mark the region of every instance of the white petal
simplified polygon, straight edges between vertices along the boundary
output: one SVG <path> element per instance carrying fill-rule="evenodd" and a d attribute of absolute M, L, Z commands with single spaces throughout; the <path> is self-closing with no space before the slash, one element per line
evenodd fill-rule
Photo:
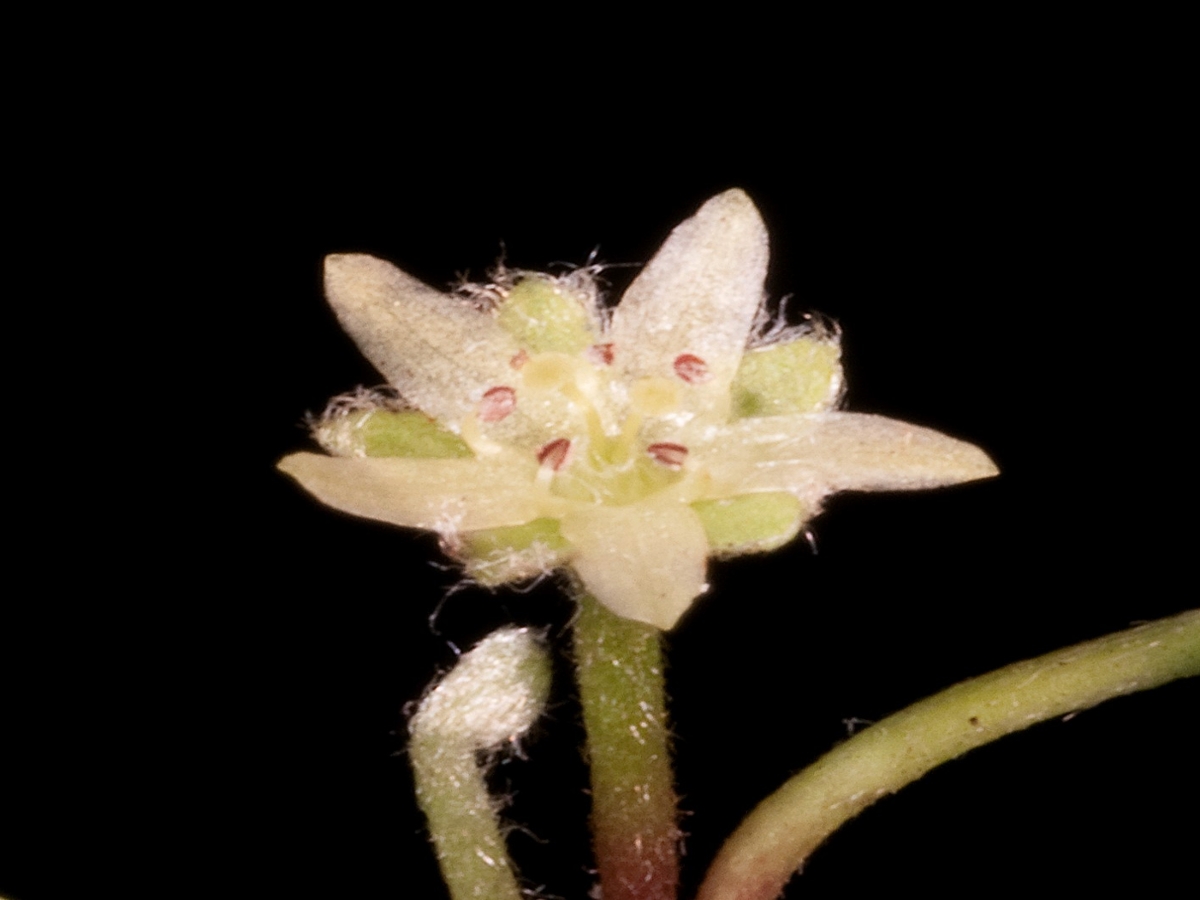
<path fill-rule="evenodd" d="M 324 262 L 326 295 L 340 322 L 368 360 L 387 378 L 406 400 L 429 415 L 457 429 L 457 422 L 474 411 L 485 390 L 508 382 L 513 376 L 509 362 L 519 351 L 514 341 L 502 330 L 490 314 L 432 288 L 384 261 L 365 254 L 329 255 Z"/>
<path fill-rule="evenodd" d="M 791 415 L 744 419 L 714 430 L 714 438 L 702 451 L 704 467 L 712 477 L 714 494 L 733 494 L 767 490 L 788 490 L 805 502 L 816 505 L 823 496 L 840 491 L 889 491 L 926 489 L 996 476 L 998 469 L 980 448 L 932 430 L 880 416 L 852 413 L 832 412 L 807 415 Z"/>
<path fill-rule="evenodd" d="M 546 514 L 548 506 L 553 509 L 555 501 L 542 498 L 533 486 L 536 462 L 527 467 L 470 459 L 345 458 L 298 452 L 282 459 L 277 468 L 295 479 L 321 502 L 345 512 L 398 525 L 444 532 L 480 529 L 522 524 Z"/>
<path fill-rule="evenodd" d="M 729 190 L 707 201 L 694 216 L 678 226 L 628 289 L 614 313 L 611 328 L 615 364 L 629 377 L 650 376 L 676 378 L 675 361 L 684 353 L 702 360 L 708 369 L 707 380 L 687 385 L 683 408 L 698 412 L 711 412 L 719 421 L 727 415 L 729 386 L 737 370 L 757 310 L 762 301 L 768 260 L 768 237 L 760 215 L 749 197 L 740 190 Z"/>
<path fill-rule="evenodd" d="M 651 501 L 622 507 L 595 506 L 576 510 L 562 520 L 562 534 L 576 549 L 571 563 L 587 590 L 606 607 L 620 616 L 644 622 L 665 630 L 671 628 L 704 590 L 708 542 L 701 523 L 689 506 L 673 501 L 655 503 Z"/>

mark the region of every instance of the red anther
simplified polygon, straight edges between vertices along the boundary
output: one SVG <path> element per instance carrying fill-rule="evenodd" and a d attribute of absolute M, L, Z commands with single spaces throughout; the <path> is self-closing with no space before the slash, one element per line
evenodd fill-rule
<path fill-rule="evenodd" d="M 485 422 L 497 422 L 508 416 L 516 406 L 516 393 L 513 388 L 505 386 L 496 386 L 485 392 L 481 400 L 479 410 L 479 418 Z"/>
<path fill-rule="evenodd" d="M 564 438 L 558 438 L 544 445 L 537 453 L 537 458 L 540 465 L 548 466 L 555 471 L 559 470 L 566 460 L 570 449 L 571 442 Z"/>
<path fill-rule="evenodd" d="M 653 457 L 656 461 L 672 469 L 677 469 L 682 467 L 688 453 L 688 448 L 684 445 L 668 442 L 662 442 L 649 445 L 646 449 L 649 455 Z"/>
<path fill-rule="evenodd" d="M 691 354 L 682 354 L 674 360 L 674 369 L 679 378 L 688 383 L 694 383 L 706 380 L 709 374 L 707 364 L 703 359 Z"/>
<path fill-rule="evenodd" d="M 523 349 L 522 349 L 510 359 L 510 366 L 514 369 L 521 369 L 529 359 L 529 354 Z"/>
<path fill-rule="evenodd" d="M 610 365 L 613 361 L 614 356 L 613 343 L 592 344 L 588 349 L 587 356 L 593 363 L 601 365 Z"/>

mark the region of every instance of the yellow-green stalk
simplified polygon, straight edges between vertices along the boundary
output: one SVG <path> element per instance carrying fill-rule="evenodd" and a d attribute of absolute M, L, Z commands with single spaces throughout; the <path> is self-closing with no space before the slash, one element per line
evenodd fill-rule
<path fill-rule="evenodd" d="M 529 629 L 507 628 L 494 632 L 461 658 L 454 668 L 425 696 L 410 723 L 410 751 L 419 804 L 425 814 L 441 868 L 452 899 L 485 898 L 489 900 L 523 900 L 507 851 L 498 816 L 498 802 L 489 794 L 479 756 L 484 752 L 496 753 L 518 741 L 543 711 L 552 677 L 548 656 Z"/>
<path fill-rule="evenodd" d="M 790 780 L 754 810 L 722 847 L 696 900 L 774 900 L 811 853 L 840 826 L 880 798 L 899 790 L 935 767 L 981 745 L 1034 724 L 1095 705 L 1109 699 L 1200 674 L 1200 609 L 1020 662 L 957 685 L 889 717 L 860 732 Z"/>

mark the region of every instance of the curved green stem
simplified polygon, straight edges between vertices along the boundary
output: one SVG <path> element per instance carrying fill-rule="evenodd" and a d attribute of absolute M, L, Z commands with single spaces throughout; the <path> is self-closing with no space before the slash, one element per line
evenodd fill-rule
<path fill-rule="evenodd" d="M 490 796 L 483 771 L 476 760 L 476 751 L 469 748 L 453 748 L 449 751 L 435 742 L 414 741 L 410 747 L 419 804 L 427 819 L 429 830 L 450 895 L 454 900 L 483 897 L 499 900 L 524 900 L 516 880 L 496 812 L 496 801 Z"/>
<path fill-rule="evenodd" d="M 593 842 L 604 900 L 673 900 L 677 897 L 679 833 L 665 709 L 664 676 L 660 631 L 652 626 L 615 616 L 587 594 L 580 597 L 580 611 L 575 625 L 574 652 L 591 770 Z"/>
<path fill-rule="evenodd" d="M 505 628 L 491 634 L 460 659 L 454 668 L 427 693 L 410 723 L 411 740 L 409 749 L 419 804 L 426 817 L 444 879 L 454 900 L 485 897 L 489 900 L 524 900 L 510 861 L 498 815 L 499 802 L 489 794 L 480 753 L 492 753 L 518 739 L 532 725 L 544 708 L 551 680 L 550 659 L 529 629 Z"/>
<path fill-rule="evenodd" d="M 769 900 L 778 896 L 794 872 L 833 831 L 882 796 L 896 791 L 940 764 L 998 738 L 1042 721 L 1095 705 L 1112 698 L 1200 674 L 1200 609 L 1023 661 L 957 685 L 889 717 L 853 737 L 792 778 L 750 814 L 721 849 L 696 900 Z"/>

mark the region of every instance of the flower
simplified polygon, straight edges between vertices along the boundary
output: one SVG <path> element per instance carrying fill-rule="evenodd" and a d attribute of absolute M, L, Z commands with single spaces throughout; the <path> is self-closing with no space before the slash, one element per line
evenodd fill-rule
<path fill-rule="evenodd" d="M 619 615 L 670 629 L 704 590 L 708 557 L 771 549 L 791 540 L 833 492 L 932 488 L 992 476 L 998 471 L 981 449 L 937 432 L 879 416 L 836 411 L 843 386 L 837 332 L 829 327 L 772 325 L 762 303 L 769 242 L 759 213 L 745 192 L 732 189 L 713 198 L 675 230 L 611 311 L 603 305 L 591 268 L 560 276 L 500 271 L 491 285 L 462 287 L 456 296 L 437 291 L 381 260 L 365 255 L 334 255 L 325 260 L 326 293 L 339 321 L 399 396 L 362 392 L 334 401 L 313 430 L 328 455 L 296 452 L 278 465 L 321 501 L 346 512 L 404 526 L 436 531 L 473 578 L 490 585 L 519 580 L 568 565 L 583 588 Z"/>

